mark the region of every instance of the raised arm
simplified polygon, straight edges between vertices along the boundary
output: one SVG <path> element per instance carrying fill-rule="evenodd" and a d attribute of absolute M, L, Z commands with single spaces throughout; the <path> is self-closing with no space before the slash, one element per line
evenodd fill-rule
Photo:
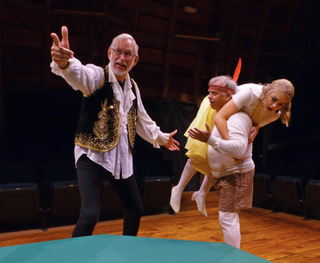
<path fill-rule="evenodd" d="M 73 51 L 70 50 L 69 40 L 68 35 L 68 30 L 66 26 L 62 26 L 61 31 L 62 37 L 61 41 L 56 33 L 51 33 L 51 36 L 53 40 L 53 43 L 51 49 L 51 55 L 53 60 L 58 64 L 60 68 L 65 68 L 67 67 L 69 63 L 69 59 L 73 57 L 74 55 Z"/>
<path fill-rule="evenodd" d="M 214 122 L 220 134 L 225 140 L 229 140 L 229 133 L 227 125 L 227 121 L 230 117 L 232 115 L 238 112 L 239 110 L 232 99 L 226 103 L 218 112 L 214 119 Z"/>

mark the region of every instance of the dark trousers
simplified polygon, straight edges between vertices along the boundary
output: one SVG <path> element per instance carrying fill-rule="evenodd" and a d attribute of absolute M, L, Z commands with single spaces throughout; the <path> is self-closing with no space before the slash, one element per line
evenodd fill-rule
<path fill-rule="evenodd" d="M 81 208 L 79 218 L 73 232 L 72 237 L 87 236 L 92 234 L 100 216 L 101 206 L 101 195 L 103 180 L 107 179 L 119 197 L 123 205 L 124 209 L 123 235 L 128 235 L 135 236 L 137 235 L 143 210 L 140 194 L 135 178 L 132 176 L 126 179 L 115 179 L 113 175 L 102 167 L 89 159 L 86 155 L 82 155 L 77 162 L 77 173 L 81 199 Z"/>

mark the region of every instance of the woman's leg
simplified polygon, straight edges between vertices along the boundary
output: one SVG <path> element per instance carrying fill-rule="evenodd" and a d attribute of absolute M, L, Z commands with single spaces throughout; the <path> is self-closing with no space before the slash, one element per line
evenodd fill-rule
<path fill-rule="evenodd" d="M 178 213 L 180 210 L 181 197 L 184 190 L 186 186 L 189 182 L 196 172 L 196 171 L 193 167 L 188 158 L 188 160 L 185 165 L 184 169 L 182 173 L 178 184 L 172 188 L 170 202 L 170 204 L 175 213 Z"/>
<path fill-rule="evenodd" d="M 213 177 L 205 175 L 204 179 L 199 190 L 199 191 L 194 192 L 192 196 L 192 200 L 196 202 L 198 210 L 203 216 L 207 217 L 207 214 L 205 205 L 206 197 L 212 186 L 213 182 Z"/>
<path fill-rule="evenodd" d="M 72 237 L 87 236 L 92 234 L 97 223 L 99 219 L 101 207 L 101 193 L 103 176 L 108 172 L 100 166 L 90 160 L 86 155 L 82 155 L 78 161 L 77 166 L 77 173 L 81 199 L 81 208 L 79 217 L 75 227 L 73 231 Z"/>

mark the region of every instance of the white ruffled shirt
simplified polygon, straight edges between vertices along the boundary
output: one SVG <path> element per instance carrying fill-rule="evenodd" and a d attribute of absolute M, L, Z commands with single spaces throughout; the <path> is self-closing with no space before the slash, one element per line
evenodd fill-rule
<path fill-rule="evenodd" d="M 109 68 L 109 82 L 112 83 L 112 87 L 115 97 L 120 103 L 120 112 L 121 120 L 119 141 L 115 148 L 107 152 L 100 152 L 76 145 L 74 151 L 76 164 L 82 154 L 86 154 L 91 160 L 100 165 L 113 174 L 117 179 L 130 177 L 133 173 L 133 158 L 128 138 L 127 123 L 127 114 L 131 106 L 134 99 L 137 98 L 137 125 L 136 130 L 137 134 L 157 148 L 164 144 L 169 140 L 169 133 L 162 133 L 160 129 L 147 113 L 143 105 L 138 87 L 136 89 L 136 97 L 131 90 L 132 86 L 129 75 L 127 73 L 123 91 L 110 67 Z M 104 80 L 104 69 L 92 64 L 84 65 L 76 58 L 69 59 L 69 66 L 65 69 L 60 69 L 58 65 L 53 61 L 50 65 L 53 73 L 64 78 L 69 85 L 75 90 L 80 90 L 86 96 L 92 94 L 96 89 L 100 87 Z"/>

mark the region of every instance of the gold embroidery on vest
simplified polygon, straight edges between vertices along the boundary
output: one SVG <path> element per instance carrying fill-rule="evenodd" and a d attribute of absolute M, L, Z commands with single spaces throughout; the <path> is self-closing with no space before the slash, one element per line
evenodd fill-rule
<path fill-rule="evenodd" d="M 137 113 L 137 107 L 131 106 L 131 107 L 129 110 L 127 117 L 128 128 L 128 132 L 129 142 L 131 147 L 134 148 L 135 139 L 136 135 L 136 131 Z M 132 89 L 135 89 L 136 92 L 136 85 L 136 82 L 132 79 L 131 79 L 133 86 L 132 84 Z M 136 99 L 136 104 L 137 102 L 137 97 Z M 135 95 L 136 93 L 135 91 Z"/>
<path fill-rule="evenodd" d="M 129 142 L 131 147 L 134 148 L 134 145 L 136 133 L 136 129 L 137 111 L 135 107 L 133 106 L 132 105 L 128 113 L 127 118 L 128 128 Z"/>
<path fill-rule="evenodd" d="M 120 124 L 121 120 L 119 112 L 119 102 L 114 98 L 111 105 L 107 105 L 108 100 L 107 99 L 102 103 L 101 108 L 102 108 L 98 115 L 98 120 L 94 123 L 93 132 L 93 136 L 89 134 L 83 133 L 77 134 L 74 142 L 78 145 L 98 151 L 109 151 L 116 147 L 118 143 L 120 134 Z"/>
<path fill-rule="evenodd" d="M 108 101 L 106 98 L 101 105 L 101 110 L 98 114 L 98 120 L 94 124 L 92 132 L 94 134 L 88 134 L 83 132 L 76 134 L 75 140 L 75 144 L 84 147 L 94 150 L 99 151 L 109 151 L 115 148 L 118 143 L 120 134 L 120 128 L 121 120 L 119 108 L 121 103 L 114 98 L 113 99 L 112 104 L 108 105 Z M 134 148 L 135 137 L 136 135 L 137 108 L 132 105 L 127 116 L 127 123 L 129 142 L 131 147 Z M 97 90 L 98 90 L 104 86 L 104 82 L 107 81 L 105 77 L 109 75 L 109 69 L 107 65 L 105 68 L 106 75 L 104 77 L 102 83 L 96 91 L 88 96 L 84 96 L 87 98 L 95 94 Z M 133 84 L 133 88 L 136 89 L 136 83 L 131 79 Z"/>

